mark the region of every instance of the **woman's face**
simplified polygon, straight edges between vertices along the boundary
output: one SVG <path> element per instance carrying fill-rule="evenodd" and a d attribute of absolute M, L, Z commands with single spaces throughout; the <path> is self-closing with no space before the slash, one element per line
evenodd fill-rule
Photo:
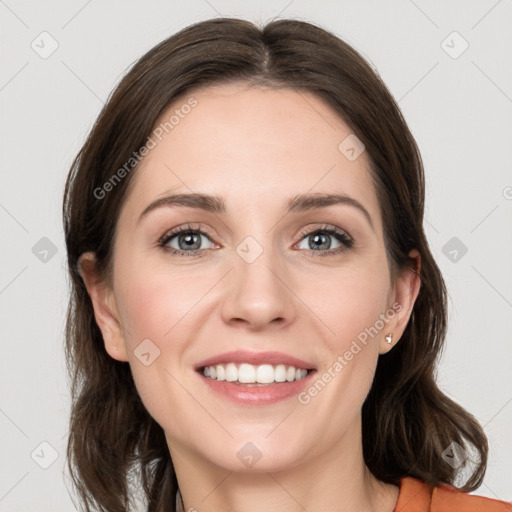
<path fill-rule="evenodd" d="M 149 151 L 133 177 L 118 220 L 115 243 L 112 287 L 92 296 L 107 350 L 113 358 L 129 361 L 138 391 L 147 409 L 165 431 L 171 454 L 236 471 L 276 471 L 324 457 L 335 447 L 360 448 L 360 409 L 372 383 L 378 355 L 392 348 L 384 339 L 391 332 L 395 342 L 403 332 L 415 297 L 410 271 L 391 283 L 383 236 L 383 223 L 366 153 L 347 125 L 323 101 L 311 93 L 258 88 L 230 84 L 195 90 L 193 95 L 173 103 L 157 124 L 175 116 L 165 129 L 155 127 Z M 203 376 L 202 366 L 212 363 L 222 381 Z M 274 382 L 258 385 L 238 382 L 255 378 Z M 305 378 L 291 383 L 287 380 L 304 374 L 289 368 L 309 370 Z M 342 199 L 320 202 L 321 197 L 335 195 Z M 199 195 L 216 196 L 216 200 L 199 199 Z M 184 195 L 173 203 L 172 195 Z"/>

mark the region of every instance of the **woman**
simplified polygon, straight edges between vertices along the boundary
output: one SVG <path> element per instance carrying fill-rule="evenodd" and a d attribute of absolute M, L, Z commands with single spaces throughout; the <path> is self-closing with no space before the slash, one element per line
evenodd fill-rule
<path fill-rule="evenodd" d="M 394 100 L 373 70 L 352 48 L 325 30 L 304 22 L 281 19 L 261 28 L 240 19 L 214 19 L 188 27 L 154 48 L 137 62 L 112 94 L 70 171 L 65 191 L 64 220 L 72 289 L 67 325 L 67 354 L 73 382 L 73 402 L 68 452 L 70 469 L 85 510 L 130 511 L 138 498 L 147 511 L 181 510 L 310 511 L 512 510 L 509 503 L 466 495 L 482 483 L 487 459 L 487 439 L 476 419 L 438 390 L 433 371 L 446 334 L 446 289 L 423 232 L 424 180 L 420 154 Z"/>

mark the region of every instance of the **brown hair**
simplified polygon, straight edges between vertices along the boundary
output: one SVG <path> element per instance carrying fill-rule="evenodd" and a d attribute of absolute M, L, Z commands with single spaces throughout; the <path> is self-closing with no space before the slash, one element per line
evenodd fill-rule
<path fill-rule="evenodd" d="M 441 482 L 454 484 L 459 471 L 442 460 L 442 453 L 453 441 L 476 452 L 471 472 L 462 490 L 473 490 L 481 484 L 487 463 L 487 440 L 481 427 L 471 415 L 441 392 L 435 382 L 434 370 L 446 335 L 446 291 L 444 281 L 431 253 L 423 229 L 424 199 L 424 176 L 420 153 L 397 105 L 376 72 L 355 50 L 330 32 L 309 23 L 293 20 L 275 20 L 260 28 L 245 20 L 220 18 L 197 23 L 186 28 L 154 47 L 131 68 L 108 100 L 85 143 L 73 163 L 67 180 L 63 207 L 65 235 L 72 288 L 66 326 L 66 352 L 72 383 L 72 408 L 68 449 L 68 466 L 84 508 L 113 512 L 129 510 L 132 491 L 129 481 L 132 470 L 137 467 L 140 473 L 137 483 L 144 493 L 148 511 L 175 510 L 177 480 L 162 429 L 147 412 L 136 390 L 129 365 L 112 359 L 105 350 L 102 335 L 95 321 L 92 304 L 76 264 L 82 253 L 94 251 L 101 276 L 108 279 L 117 219 L 125 192 L 137 166 L 100 199 L 97 192 L 145 143 L 159 117 L 169 104 L 195 87 L 224 82 L 236 82 L 309 91 L 328 102 L 365 145 L 384 220 L 385 237 L 392 278 L 403 265 L 410 265 L 408 254 L 414 247 L 421 255 L 421 288 L 408 325 L 398 346 L 379 359 L 373 384 L 363 406 L 363 448 L 365 463 L 376 478 L 397 485 L 401 477 L 412 476 L 435 485 Z"/>

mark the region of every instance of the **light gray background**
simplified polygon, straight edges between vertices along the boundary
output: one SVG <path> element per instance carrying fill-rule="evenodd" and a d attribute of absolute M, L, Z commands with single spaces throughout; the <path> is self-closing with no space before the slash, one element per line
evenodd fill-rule
<path fill-rule="evenodd" d="M 510 374 L 512 359 L 512 143 L 512 0 L 451 1 L 395 0 L 386 2 L 326 1 L 309 2 L 298 0 L 239 2 L 232 0 L 192 0 L 187 2 L 78 0 L 45 2 L 0 0 L 2 58 L 0 84 L 2 158 L 1 163 L 0 214 L 2 244 L 0 272 L 1 378 L 0 417 L 0 511 L 74 511 L 63 474 L 69 405 L 69 395 L 63 356 L 63 332 L 67 294 L 61 208 L 63 185 L 70 165 L 111 90 L 131 64 L 154 45 L 190 23 L 221 15 L 263 22 L 275 17 L 289 17 L 315 22 L 342 37 L 373 63 L 398 101 L 423 154 L 427 178 L 427 205 L 426 226 L 431 247 L 445 276 L 450 295 L 450 329 L 438 376 L 442 389 L 477 416 L 490 439 L 490 459 L 485 481 L 476 494 L 512 501 L 512 390 Z M 56 255 L 46 254 L 31 249 L 45 236 L 57 247 Z M 51 41 L 42 32 L 47 30 L 60 46 L 45 60 L 30 45 L 49 50 Z M 442 249 L 454 236 L 469 249 L 462 257 L 459 248 L 456 262 L 451 247 Z M 457 31 L 470 47 L 455 59 L 465 42 L 452 32 Z"/>

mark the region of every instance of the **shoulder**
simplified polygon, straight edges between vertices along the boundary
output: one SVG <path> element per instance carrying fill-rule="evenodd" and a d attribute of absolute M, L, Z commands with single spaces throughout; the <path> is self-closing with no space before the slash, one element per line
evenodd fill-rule
<path fill-rule="evenodd" d="M 512 512 L 512 503 L 468 494 L 457 490 L 453 487 L 442 484 L 433 489 L 432 494 L 432 503 L 431 507 L 433 512 L 455 512 L 459 510 L 465 512 Z"/>
<path fill-rule="evenodd" d="M 417 479 L 409 477 L 404 477 L 400 483 L 400 491 L 397 503 L 393 512 L 506 512 L 512 512 L 512 503 L 468 494 L 460 491 L 453 487 L 445 484 L 433 487 Z"/>

